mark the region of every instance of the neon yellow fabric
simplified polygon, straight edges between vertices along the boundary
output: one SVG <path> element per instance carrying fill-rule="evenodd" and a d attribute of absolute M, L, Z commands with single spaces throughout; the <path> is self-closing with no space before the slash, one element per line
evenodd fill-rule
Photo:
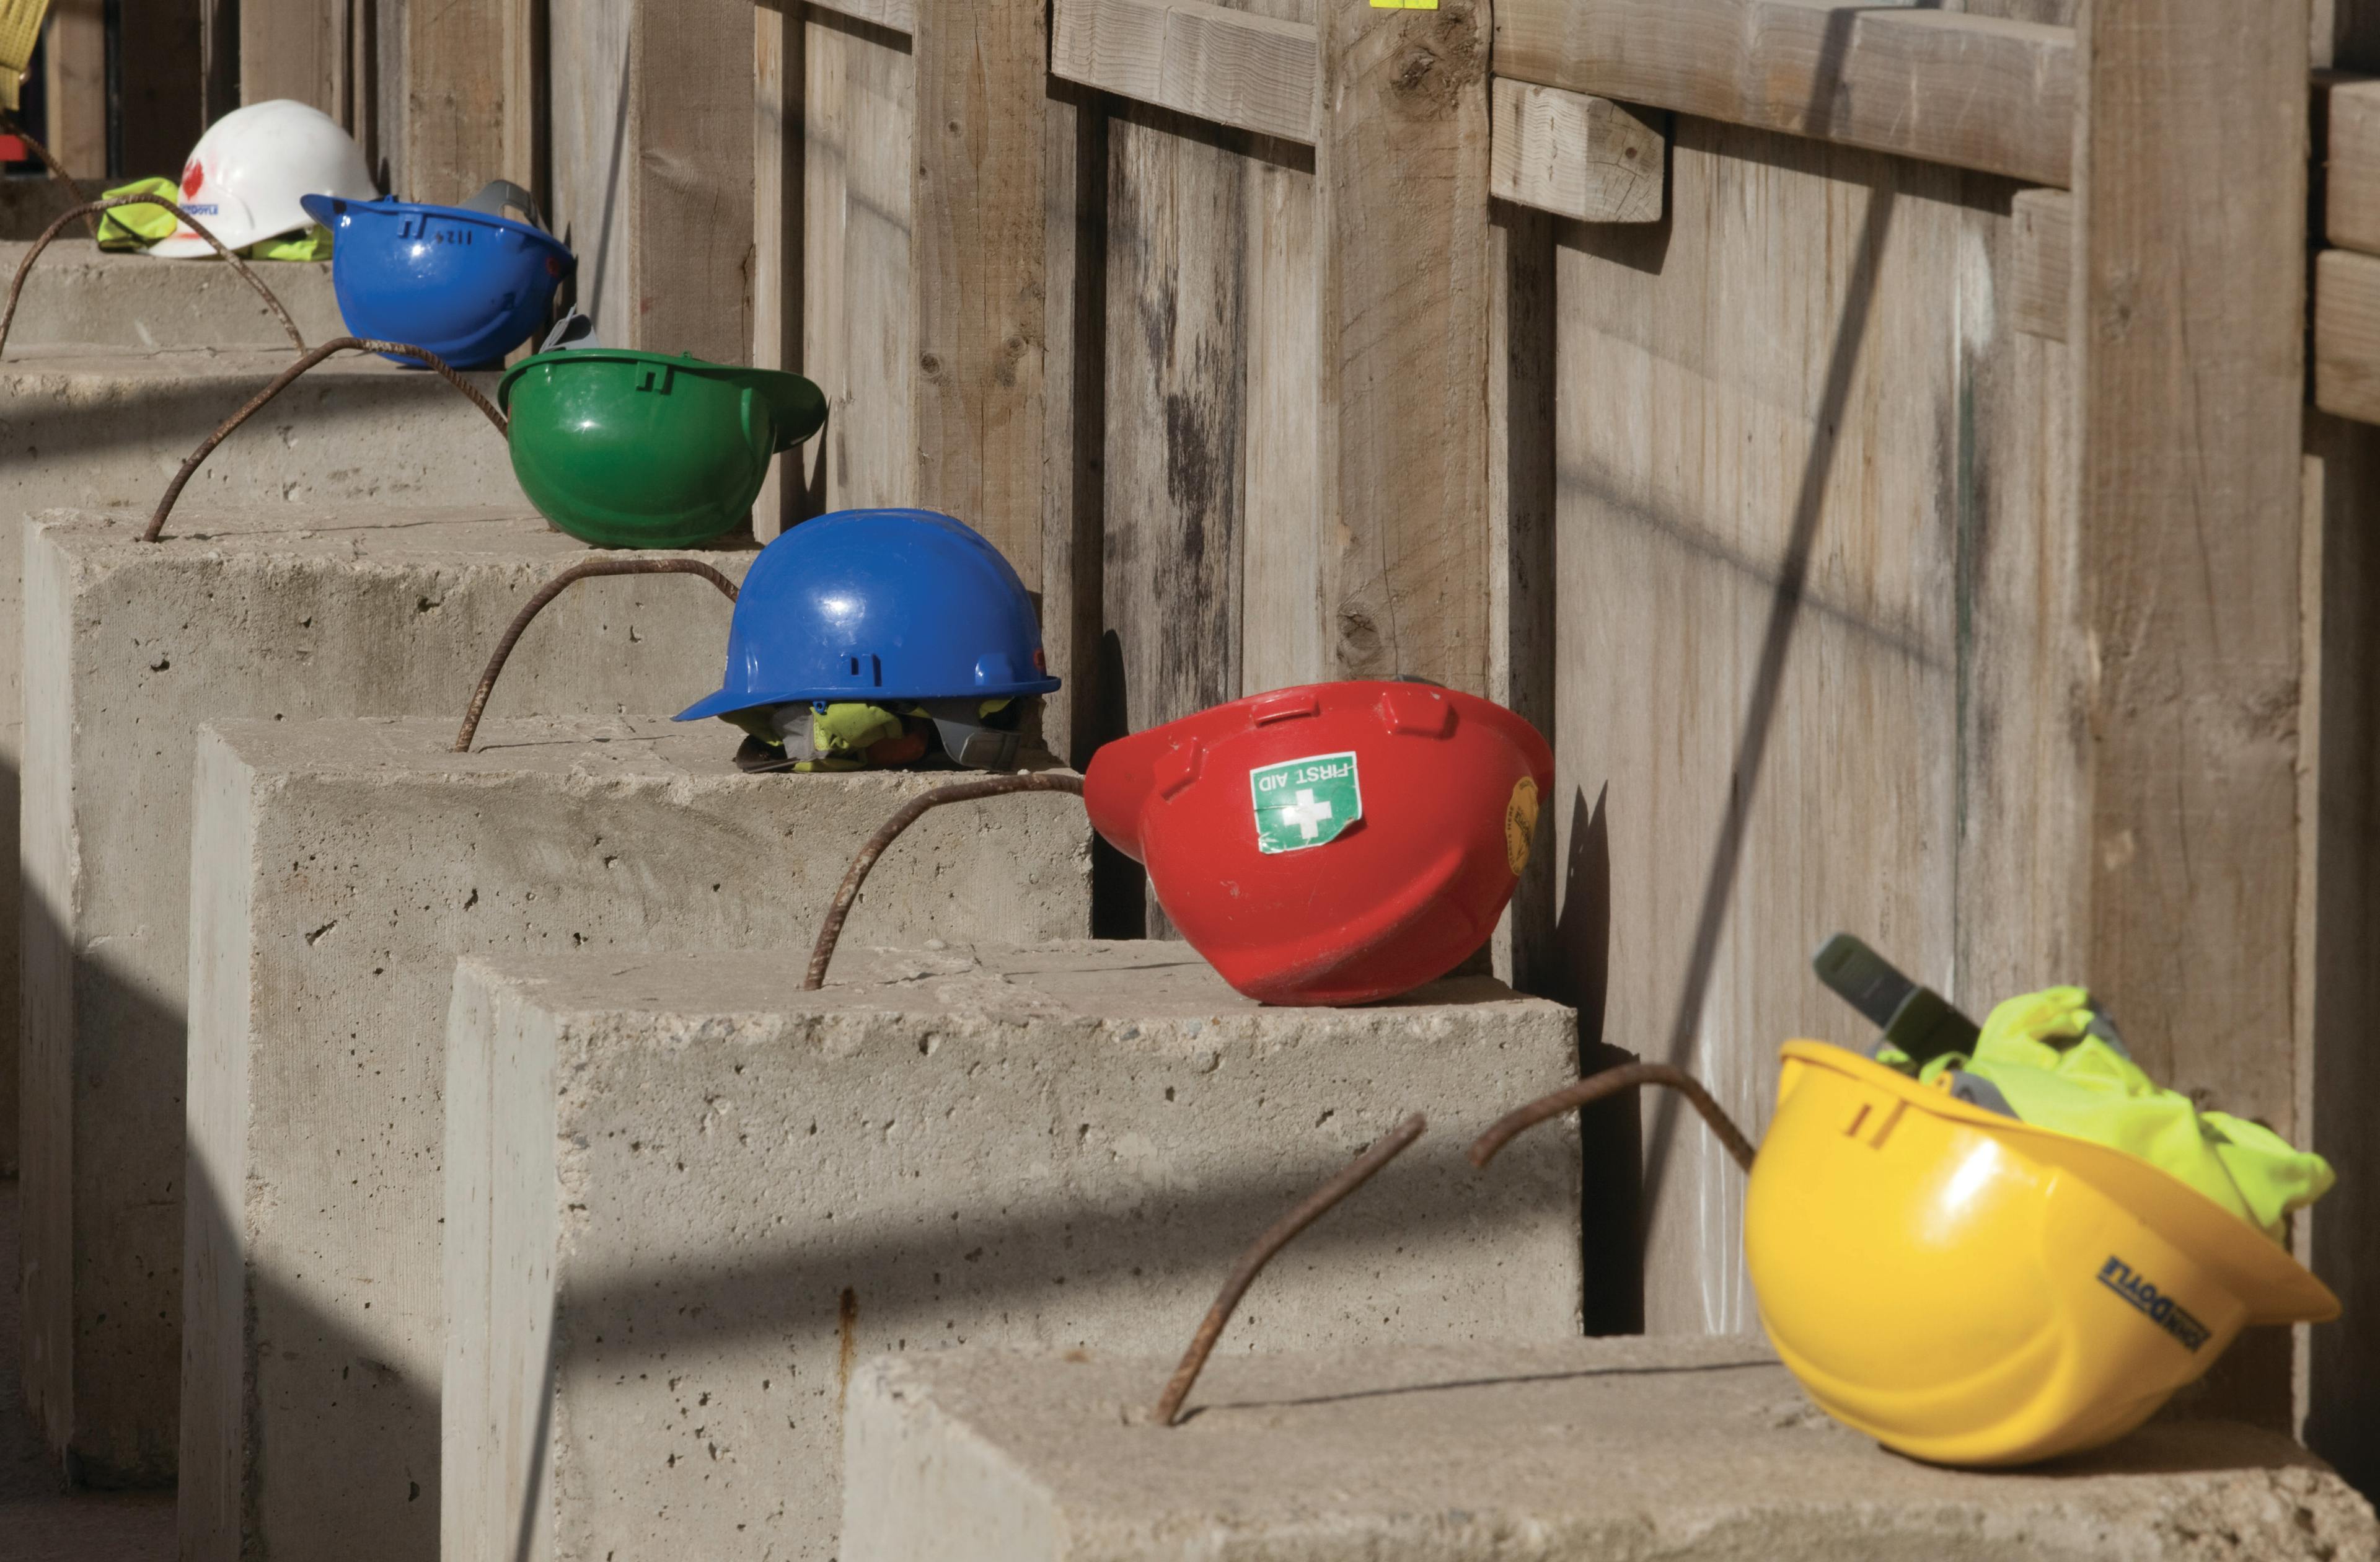
<path fill-rule="evenodd" d="M 1935 1084 L 1949 1070 L 1963 1069 L 1997 1086 L 2021 1121 L 2126 1151 L 2174 1176 L 2277 1241 L 2285 1240 L 2284 1217 L 2318 1199 L 2337 1179 L 2321 1155 L 2297 1151 L 2266 1127 L 2217 1111 L 2200 1111 L 2188 1095 L 2158 1086 L 2121 1048 L 2082 989 L 2065 985 L 2011 998 L 1995 1007 L 1983 1027 L 1973 1058 L 1953 1055 L 1933 1060 L 1918 1072 L 1922 1081 Z M 1879 1055 L 1879 1060 L 1909 1071 L 1906 1058 Z"/>
<path fill-rule="evenodd" d="M 143 205 L 115 208 L 102 214 L 97 243 L 102 250 L 142 250 L 171 236 L 180 225 L 176 214 L 159 207 Z M 239 253 L 253 261 L 313 262 L 331 258 L 334 241 L 329 228 L 316 224 L 304 232 L 289 234 L 251 245 Z M 158 197 L 168 201 L 179 201 L 178 186 L 171 179 L 152 177 L 103 191 L 103 198 L 136 195 Z"/>
<path fill-rule="evenodd" d="M 822 711 L 814 711 L 811 723 L 814 745 L 822 756 L 846 752 L 856 754 L 877 743 L 902 736 L 905 729 L 901 716 L 889 710 L 865 702 L 831 703 Z"/>
<path fill-rule="evenodd" d="M 169 237 L 179 225 L 174 212 L 156 206 L 142 205 L 115 208 L 102 214 L 96 244 L 102 250 L 139 250 Z M 154 197 L 171 202 L 178 201 L 178 188 L 172 179 L 152 177 L 103 191 L 103 199 L 135 195 Z"/>
<path fill-rule="evenodd" d="M 310 262 L 327 260 L 332 256 L 334 241 L 331 232 L 325 226 L 315 225 L 304 232 L 285 235 L 251 245 L 242 252 L 248 259 L 286 262 Z"/>
<path fill-rule="evenodd" d="M 923 738 L 912 733 L 905 716 L 927 717 L 922 707 L 908 707 L 905 712 L 866 702 L 835 702 L 811 712 L 811 757 L 795 761 L 789 767 L 796 773 L 844 772 L 910 763 L 925 753 Z M 783 747 L 770 720 L 768 707 L 723 713 L 722 717 L 771 747 Z M 917 737 L 916 753 L 870 754 L 877 745 L 897 743 L 905 737 Z M 978 707 L 978 717 L 989 718 L 1013 702 L 1008 697 L 983 700 Z"/>

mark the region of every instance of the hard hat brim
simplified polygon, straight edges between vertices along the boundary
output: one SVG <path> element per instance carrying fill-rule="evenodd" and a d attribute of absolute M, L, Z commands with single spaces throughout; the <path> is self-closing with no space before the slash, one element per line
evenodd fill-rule
<path fill-rule="evenodd" d="M 571 270 L 576 268 L 575 255 L 554 235 L 536 226 L 498 214 L 427 202 L 402 201 L 388 198 L 360 199 L 324 193 L 301 195 L 299 204 L 313 222 L 329 227 L 341 216 L 352 214 L 400 218 L 415 214 L 430 216 L 447 222 L 512 233 L 561 258 Z"/>
<path fill-rule="evenodd" d="M 845 702 L 859 699 L 872 704 L 905 704 L 929 700 L 955 699 L 1008 699 L 1030 697 L 1053 692 L 1061 687 L 1061 679 L 1049 677 L 1011 685 L 971 688 L 959 690 L 905 691 L 896 689 L 803 689 L 760 693 L 722 689 L 686 708 L 672 719 L 682 722 L 725 715 L 735 712 L 800 702 Z"/>
<path fill-rule="evenodd" d="M 152 258 L 170 260 L 178 259 L 218 259 L 218 251 L 204 239 L 193 237 L 170 237 L 147 248 L 143 252 Z M 227 237 L 223 242 L 236 251 L 261 239 L 256 238 L 239 243 Z"/>
<path fill-rule="evenodd" d="M 2325 1322 L 2341 1312 L 2337 1295 L 2279 1244 L 2170 1173 L 2125 1151 L 1973 1106 L 1854 1053 L 1829 1043 L 1796 1039 L 1781 1048 L 1783 1058 L 1843 1073 L 1892 1094 L 1915 1110 L 1969 1125 L 2006 1141 L 2019 1141 L 2040 1159 L 2098 1188 L 2110 1201 L 2188 1249 L 2206 1267 L 2218 1273 L 2247 1304 L 2249 1324 L 2260 1325 Z"/>
<path fill-rule="evenodd" d="M 496 398 L 499 408 L 509 412 L 511 393 L 516 383 L 533 369 L 585 366 L 604 363 L 643 364 L 703 375 L 755 389 L 772 408 L 779 450 L 791 448 L 816 434 L 827 420 L 824 394 L 815 383 L 793 372 L 747 368 L 693 358 L 612 348 L 574 348 L 536 354 L 518 361 L 506 371 L 498 384 Z"/>

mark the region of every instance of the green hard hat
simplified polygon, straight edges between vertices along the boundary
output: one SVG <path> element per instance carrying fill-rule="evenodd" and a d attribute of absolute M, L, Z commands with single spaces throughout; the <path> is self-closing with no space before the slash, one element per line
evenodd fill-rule
<path fill-rule="evenodd" d="M 509 414 L 509 449 L 516 480 L 536 508 L 562 531 L 597 546 L 629 549 L 689 547 L 742 525 L 763 483 L 772 456 L 808 438 L 825 422 L 825 400 L 816 384 L 800 375 L 625 349 L 578 348 L 538 353 L 515 365 L 501 379 L 497 399 Z"/>

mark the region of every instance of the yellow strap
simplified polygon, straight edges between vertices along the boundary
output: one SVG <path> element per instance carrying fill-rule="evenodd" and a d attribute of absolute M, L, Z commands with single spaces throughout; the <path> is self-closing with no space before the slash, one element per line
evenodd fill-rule
<path fill-rule="evenodd" d="M 20 106 L 20 88 L 52 0 L 0 0 L 0 106 L 14 114 Z"/>

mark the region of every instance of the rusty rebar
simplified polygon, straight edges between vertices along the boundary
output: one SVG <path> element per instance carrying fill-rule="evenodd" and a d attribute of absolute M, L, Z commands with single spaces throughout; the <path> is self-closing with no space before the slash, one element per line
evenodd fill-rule
<path fill-rule="evenodd" d="M 1052 791 L 1082 796 L 1083 785 L 1080 776 L 1062 771 L 997 776 L 946 786 L 921 795 L 904 806 L 862 846 L 839 886 L 814 946 L 803 985 L 805 992 L 821 988 L 848 912 L 876 860 L 908 826 L 929 811 L 946 804 L 1016 792 Z"/>
<path fill-rule="evenodd" d="M 468 753 L 498 677 L 528 624 L 568 586 L 580 580 L 613 576 L 680 574 L 697 576 L 710 581 L 733 603 L 738 596 L 737 585 L 709 564 L 690 558 L 598 559 L 577 564 L 555 577 L 533 595 L 513 618 L 481 675 L 451 751 Z"/>
<path fill-rule="evenodd" d="M 41 157 L 41 165 L 50 170 L 50 177 L 67 187 L 67 194 L 74 198 L 74 205 L 91 205 L 91 198 L 83 194 L 83 187 L 41 141 L 41 137 L 24 128 L 24 122 L 6 110 L 0 110 L 0 136 L 12 136 L 33 150 L 33 157 Z M 100 236 L 100 218 L 87 214 L 83 218 L 83 226 L 90 229 L 93 239 Z"/>
<path fill-rule="evenodd" d="M 79 184 L 64 167 L 40 139 L 31 135 L 13 113 L 0 108 L 0 134 L 13 135 L 29 145 L 53 178 L 65 187 L 74 202 L 79 206 L 88 204 L 88 198 Z M 99 227 L 95 215 L 86 214 L 85 221 L 88 231 L 95 240 Z"/>
<path fill-rule="evenodd" d="M 173 212 L 208 243 L 256 290 L 288 335 L 296 349 L 302 353 L 307 349 L 301 334 L 282 302 L 245 262 L 202 225 L 177 205 L 154 196 L 128 195 L 85 202 L 67 212 L 52 222 L 24 255 L 12 281 L 4 311 L 0 311 L 0 352 L 4 352 L 22 289 L 34 262 L 76 215 L 92 214 L 136 203 Z"/>
<path fill-rule="evenodd" d="M 182 492 L 200 464 L 228 435 L 304 373 L 338 352 L 353 350 L 403 356 L 425 364 L 478 407 L 500 433 L 508 433 L 507 419 L 487 397 L 442 358 L 419 346 L 340 336 L 308 352 L 278 375 L 205 439 L 182 464 L 151 519 L 141 540 L 147 543 L 160 540 L 167 518 Z"/>
<path fill-rule="evenodd" d="M 1536 1124 L 1622 1091 L 1645 1085 L 1658 1085 L 1678 1092 L 1698 1111 L 1741 1169 L 1751 1171 L 1756 1150 L 1699 1081 L 1684 1071 L 1662 1063 L 1633 1063 L 1601 1070 L 1505 1115 L 1489 1127 L 1470 1147 L 1467 1157 L 1481 1169 L 1514 1137 Z"/>
<path fill-rule="evenodd" d="M 1236 1307 L 1265 1265 L 1305 1229 L 1359 1188 L 1423 1135 L 1427 1123 L 1423 1114 L 1413 1114 L 1267 1230 L 1243 1254 L 1201 1322 L 1196 1336 L 1166 1385 L 1153 1410 L 1151 1419 L 1160 1427 L 1172 1426 Z"/>

